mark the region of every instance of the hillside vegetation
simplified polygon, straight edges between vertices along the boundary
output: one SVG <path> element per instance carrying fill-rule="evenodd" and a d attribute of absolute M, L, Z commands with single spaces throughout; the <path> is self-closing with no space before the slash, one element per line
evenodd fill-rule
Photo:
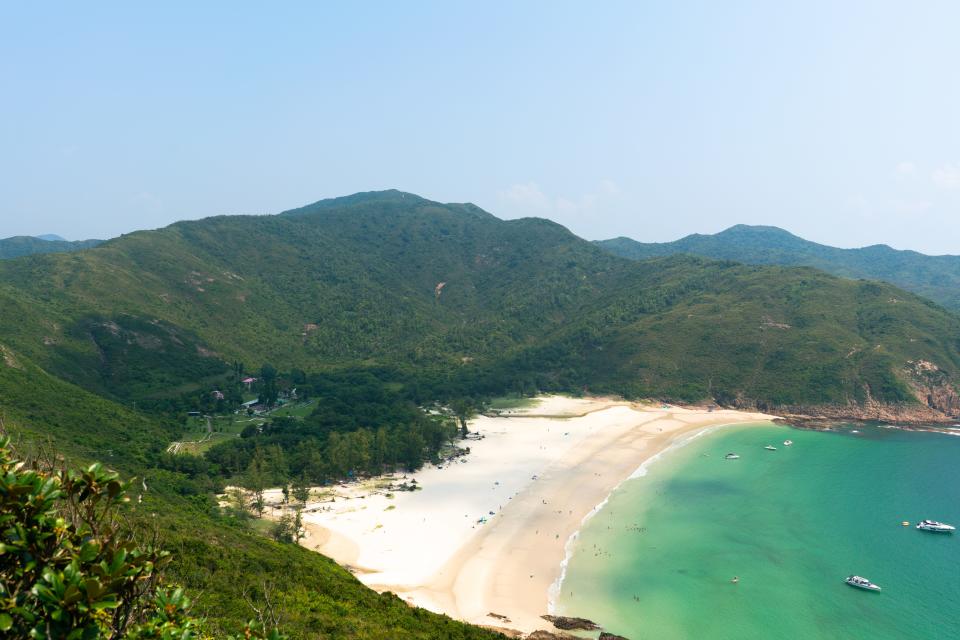
<path fill-rule="evenodd" d="M 276 216 L 223 216 L 125 236 L 80 253 L 35 256 L 0 263 L 0 329 L 7 344 L 53 374 L 99 394 L 126 401 L 184 391 L 225 374 L 227 361 L 270 362 L 284 370 L 389 365 L 406 371 L 411 379 L 448 380 L 468 391 L 600 388 L 636 396 L 692 401 L 712 399 L 764 405 L 882 402 L 926 404 L 927 373 L 917 379 L 916 362 L 931 362 L 947 391 L 953 389 L 959 367 L 956 317 L 916 296 L 884 284 L 848 281 L 812 270 L 752 266 L 679 257 L 640 262 L 620 259 L 541 218 L 503 221 L 471 205 L 444 205 L 400 192 L 381 192 L 328 200 Z"/>
<path fill-rule="evenodd" d="M 17 435 L 21 450 L 53 450 L 79 464 L 98 460 L 128 476 L 137 475 L 137 488 L 144 498 L 128 515 L 131 524 L 148 539 L 157 534 L 164 547 L 173 553 L 168 576 L 196 597 L 195 613 L 218 638 L 245 625 L 267 602 L 278 612 L 280 627 L 292 638 L 337 638 L 391 640 L 397 638 L 493 639 L 499 636 L 408 605 L 392 594 L 376 594 L 331 560 L 293 544 L 280 544 L 252 532 L 241 522 L 220 512 L 212 496 L 189 473 L 167 469 L 160 463 L 165 446 L 177 434 L 178 426 L 153 416 L 145 416 L 46 374 L 25 358 L 6 347 L 0 360 L 0 408 L 4 430 Z"/>
<path fill-rule="evenodd" d="M 886 245 L 877 245 L 855 249 L 842 249 L 810 242 L 777 227 L 738 225 L 712 235 L 694 234 L 673 242 L 661 243 L 643 243 L 624 237 L 600 241 L 598 245 L 616 255 L 638 260 L 680 254 L 687 254 L 751 264 L 765 264 L 814 267 L 838 276 L 886 281 L 954 310 L 960 309 L 960 255 L 929 256 L 913 251 L 896 250 Z"/>
<path fill-rule="evenodd" d="M 58 237 L 13 236 L 8 238 L 0 239 L 0 259 L 14 258 L 29 255 L 38 254 L 68 252 L 94 247 L 103 242 L 100 240 L 68 241 Z"/>

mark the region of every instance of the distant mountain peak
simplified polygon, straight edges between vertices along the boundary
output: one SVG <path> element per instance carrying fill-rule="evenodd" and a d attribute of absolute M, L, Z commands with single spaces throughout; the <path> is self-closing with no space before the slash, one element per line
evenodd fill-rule
<path fill-rule="evenodd" d="M 67 241 L 54 234 L 47 234 L 42 236 L 17 236 L 0 239 L 0 260 L 38 254 L 59 253 L 91 248 L 103 242 L 99 240 Z"/>
<path fill-rule="evenodd" d="M 843 249 L 820 244 L 804 239 L 778 227 L 738 224 L 715 234 L 692 234 L 673 242 L 643 243 L 623 237 L 597 242 L 607 251 L 626 258 L 641 259 L 678 254 L 686 254 L 750 264 L 770 264 L 814 267 L 841 277 L 883 280 L 904 288 L 953 309 L 960 309 L 960 256 L 929 256 L 913 251 L 898 250 L 883 244 L 854 249 Z"/>
<path fill-rule="evenodd" d="M 798 236 L 780 227 L 765 225 L 758 225 L 738 224 L 730 227 L 714 235 L 721 237 L 734 235 L 764 237 L 770 237 L 789 238 L 801 240 Z"/>
<path fill-rule="evenodd" d="M 326 209 L 337 209 L 357 205 L 381 203 L 385 204 L 398 203 L 410 204 L 425 203 L 432 202 L 415 194 L 394 189 L 360 192 L 345 196 L 323 199 L 298 208 L 282 212 L 281 215 L 300 215 Z"/>
<path fill-rule="evenodd" d="M 280 216 L 298 217 L 316 215 L 323 215 L 327 212 L 335 212 L 339 215 L 381 209 L 400 215 L 417 212 L 425 208 L 445 210 L 449 213 L 483 219 L 497 219 L 494 215 L 471 203 L 446 203 L 430 200 L 416 194 L 395 189 L 377 191 L 361 192 L 346 196 L 320 200 L 311 204 L 282 212 Z"/>

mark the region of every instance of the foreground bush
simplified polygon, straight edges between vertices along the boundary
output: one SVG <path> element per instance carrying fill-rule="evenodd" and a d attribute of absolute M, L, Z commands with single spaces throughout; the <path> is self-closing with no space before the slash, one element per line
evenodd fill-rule
<path fill-rule="evenodd" d="M 202 632 L 202 622 L 190 616 L 190 602 L 181 589 L 163 584 L 163 569 L 172 557 L 154 544 L 140 544 L 130 528 L 122 526 L 122 508 L 129 500 L 130 482 L 122 482 L 116 474 L 95 463 L 84 470 L 66 470 L 55 464 L 38 459 L 28 463 L 15 457 L 8 438 L 0 436 L 0 632 L 5 637 L 81 640 L 108 638 L 189 640 L 208 637 Z M 243 637 L 282 640 L 276 630 L 264 635 L 248 626 Z"/>

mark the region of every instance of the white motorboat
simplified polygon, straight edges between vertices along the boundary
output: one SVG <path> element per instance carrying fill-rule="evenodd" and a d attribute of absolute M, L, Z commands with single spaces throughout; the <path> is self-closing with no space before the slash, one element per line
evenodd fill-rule
<path fill-rule="evenodd" d="M 784 446 L 789 446 L 793 445 L 793 441 L 788 439 L 783 442 Z"/>
<path fill-rule="evenodd" d="M 873 583 L 869 580 L 861 576 L 851 575 L 845 579 L 846 584 L 858 588 L 871 591 L 881 591 L 881 587 Z"/>
<path fill-rule="evenodd" d="M 777 450 L 776 447 L 775 447 L 771 445 L 766 445 L 764 448 L 767 450 L 771 451 L 775 451 Z"/>
<path fill-rule="evenodd" d="M 725 459 L 730 460 L 738 459 L 741 457 L 737 454 L 733 453 L 730 453 L 726 454 Z"/>
<path fill-rule="evenodd" d="M 952 533 L 957 529 L 954 526 L 936 521 L 930 520 L 923 520 L 916 525 L 916 529 L 940 533 Z"/>

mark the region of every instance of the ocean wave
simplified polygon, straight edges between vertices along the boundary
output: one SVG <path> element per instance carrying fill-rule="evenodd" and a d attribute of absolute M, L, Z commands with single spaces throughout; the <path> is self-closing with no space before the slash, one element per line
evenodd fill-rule
<path fill-rule="evenodd" d="M 937 433 L 954 436 L 960 436 L 960 431 L 956 431 L 960 428 L 960 425 L 956 425 L 939 427 L 930 427 L 907 425 L 900 425 L 878 424 L 877 428 L 915 432 Z"/>

